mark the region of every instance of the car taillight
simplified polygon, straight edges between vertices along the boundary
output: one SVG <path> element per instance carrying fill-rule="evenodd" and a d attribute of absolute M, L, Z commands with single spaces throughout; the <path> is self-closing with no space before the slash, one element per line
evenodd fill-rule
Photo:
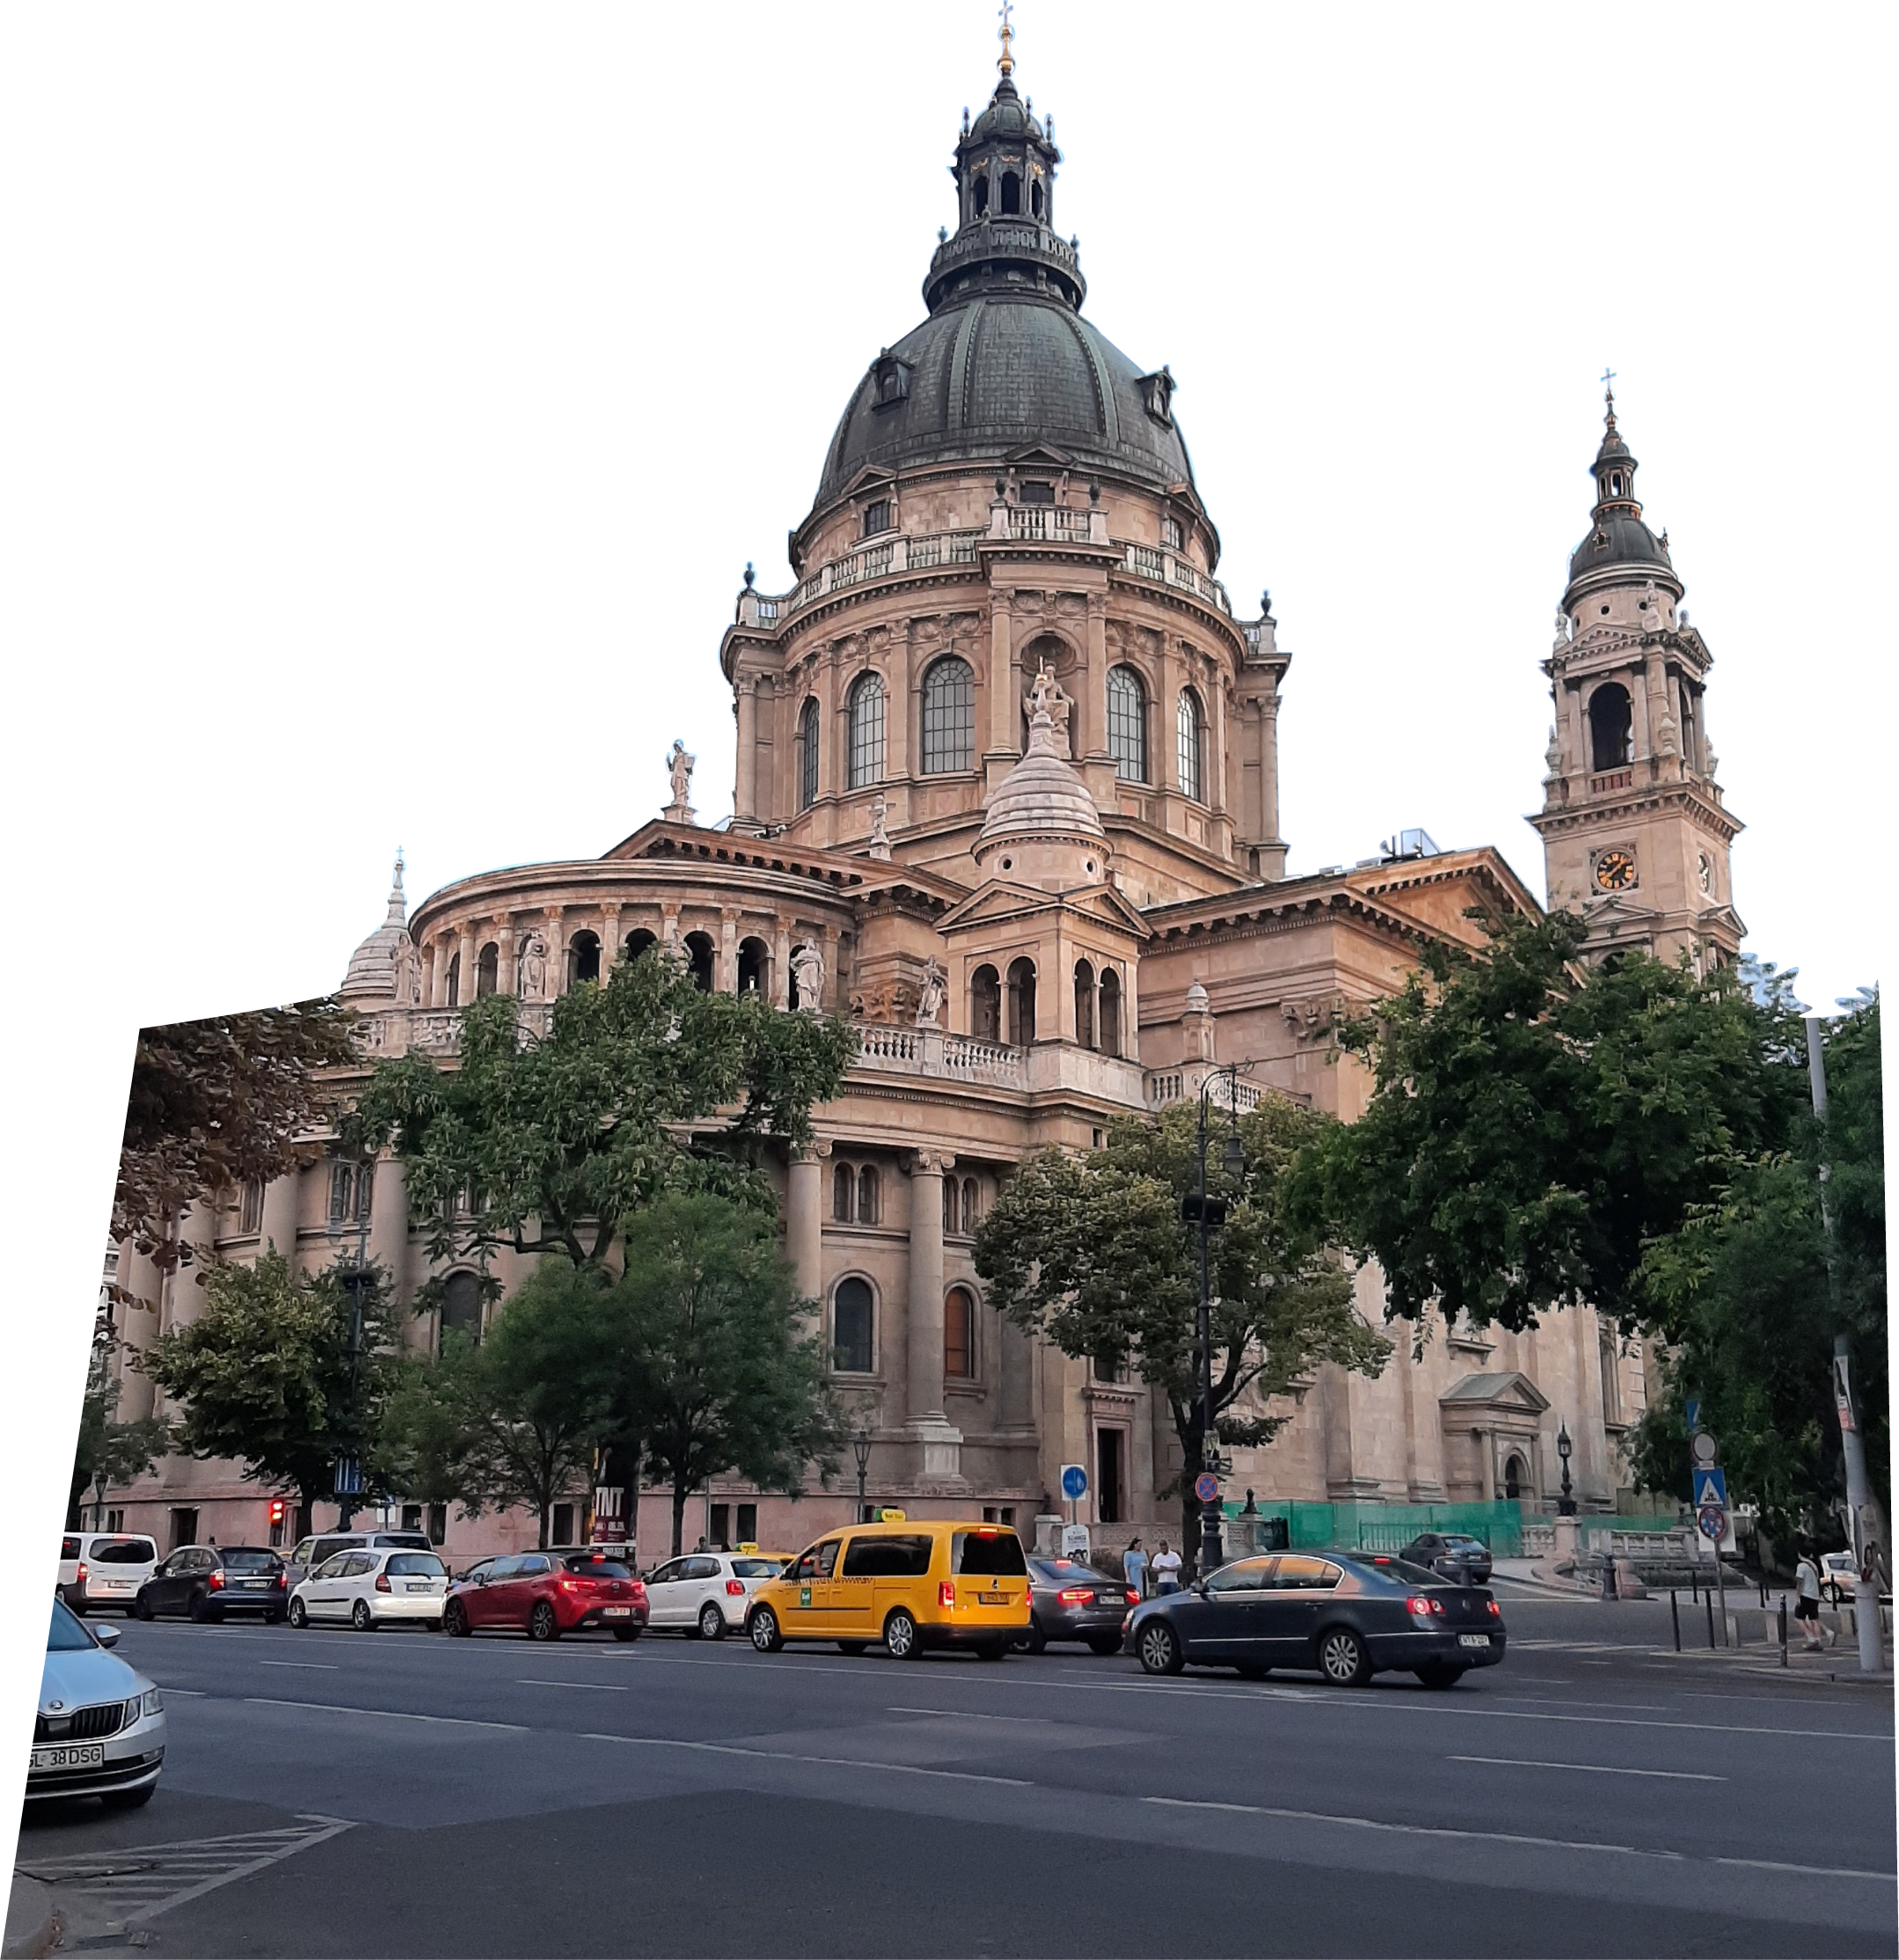
<path fill-rule="evenodd" d="M 742 1582 L 735 1578 L 728 1578 L 725 1583 L 725 1591 L 728 1597 L 743 1598 L 745 1591 Z"/>
<path fill-rule="evenodd" d="M 580 1590 L 580 1583 L 570 1577 L 563 1577 L 559 1582 L 559 1589 L 565 1592 L 573 1592 Z"/>
<path fill-rule="evenodd" d="M 378 1573 L 375 1581 L 374 1589 L 380 1592 L 392 1592 L 392 1586 L 386 1573 Z"/>
<path fill-rule="evenodd" d="M 955 1588 L 953 1582 L 946 1581 L 939 1583 L 939 1604 L 940 1608 L 946 1609 L 953 1608 L 955 1602 Z"/>
<path fill-rule="evenodd" d="M 1406 1601 L 1407 1610 L 1415 1616 L 1427 1619 L 1433 1614 L 1442 1615 L 1443 1609 L 1441 1600 L 1423 1596 L 1412 1596 Z"/>
<path fill-rule="evenodd" d="M 1059 1592 L 1058 1598 L 1061 1604 L 1072 1605 L 1091 1602 L 1093 1596 L 1092 1588 L 1069 1588 Z"/>
<path fill-rule="evenodd" d="M 220 1569 L 214 1569 L 210 1574 L 208 1580 L 208 1590 L 221 1590 L 225 1583 L 223 1572 Z"/>
<path fill-rule="evenodd" d="M 77 1583 L 82 1587 L 85 1584 L 87 1578 L 87 1567 L 82 1561 L 77 1567 Z"/>
<path fill-rule="evenodd" d="M 1140 1603 L 1142 1596 L 1139 1591 L 1132 1588 L 1128 1588 L 1125 1594 L 1127 1605 L 1133 1605 Z"/>
<path fill-rule="evenodd" d="M 1494 1598 L 1486 1601 L 1486 1610 L 1489 1615 L 1501 1618 L 1501 1607 L 1498 1602 Z"/>

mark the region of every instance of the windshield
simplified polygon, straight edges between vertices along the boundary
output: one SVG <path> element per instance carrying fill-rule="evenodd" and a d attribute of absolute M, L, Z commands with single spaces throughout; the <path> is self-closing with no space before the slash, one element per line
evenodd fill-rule
<path fill-rule="evenodd" d="M 55 1598 L 53 1604 L 47 1652 L 82 1650 L 94 1647 L 96 1643 L 89 1631 L 62 1601 Z"/>
<path fill-rule="evenodd" d="M 1077 1583 L 1092 1583 L 1100 1579 L 1100 1576 L 1089 1568 L 1067 1558 L 1055 1559 L 1036 1559 L 1029 1561 L 1033 1574 L 1045 1583 L 1063 1586 Z"/>
<path fill-rule="evenodd" d="M 280 1555 L 274 1551 L 245 1548 L 229 1548 L 223 1553 L 223 1561 L 226 1569 L 243 1572 L 274 1572 L 281 1569 L 282 1561 Z"/>
<path fill-rule="evenodd" d="M 432 1553 L 398 1553 L 388 1559 L 385 1569 L 390 1575 L 439 1576 L 446 1574 L 446 1569 L 442 1561 Z"/>
<path fill-rule="evenodd" d="M 731 1569 L 734 1576 L 742 1579 L 754 1578 L 769 1578 L 776 1576 L 780 1569 L 778 1561 L 768 1559 L 740 1557 L 733 1560 Z"/>
<path fill-rule="evenodd" d="M 974 1531 L 953 1534 L 952 1568 L 958 1576 L 1026 1576 L 1026 1565 L 1019 1539 L 1012 1531 Z"/>

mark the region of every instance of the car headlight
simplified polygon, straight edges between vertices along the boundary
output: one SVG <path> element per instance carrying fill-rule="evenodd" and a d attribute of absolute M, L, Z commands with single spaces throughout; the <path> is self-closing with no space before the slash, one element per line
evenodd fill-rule
<path fill-rule="evenodd" d="M 163 1713 L 164 1705 L 159 1689 L 154 1686 L 146 1691 L 140 1699 L 138 1704 L 141 1715 L 147 1717 Z"/>

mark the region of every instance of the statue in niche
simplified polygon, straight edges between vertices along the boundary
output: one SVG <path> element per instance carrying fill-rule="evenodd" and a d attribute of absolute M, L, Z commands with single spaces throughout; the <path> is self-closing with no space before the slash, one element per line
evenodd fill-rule
<path fill-rule="evenodd" d="M 792 979 L 796 991 L 798 1011 L 814 1013 L 821 1013 L 825 970 L 822 950 L 815 942 L 807 941 L 793 949 L 791 957 Z"/>
<path fill-rule="evenodd" d="M 1048 668 L 1041 668 L 1026 701 L 1030 718 L 1030 750 L 1052 750 L 1066 757 L 1069 745 L 1068 730 L 1070 702 Z"/>
<path fill-rule="evenodd" d="M 676 738 L 665 758 L 671 791 L 671 799 L 665 814 L 677 820 L 690 822 L 694 815 L 690 805 L 690 779 L 696 764 L 696 757 L 686 750 L 682 742 Z"/>
<path fill-rule="evenodd" d="M 928 957 L 921 979 L 914 1024 L 920 1028 L 933 1028 L 937 1027 L 946 992 L 946 977 L 936 956 Z"/>
<path fill-rule="evenodd" d="M 546 940 L 537 928 L 530 928 L 522 940 L 518 957 L 519 998 L 524 1001 L 541 1001 L 547 998 L 548 948 Z"/>

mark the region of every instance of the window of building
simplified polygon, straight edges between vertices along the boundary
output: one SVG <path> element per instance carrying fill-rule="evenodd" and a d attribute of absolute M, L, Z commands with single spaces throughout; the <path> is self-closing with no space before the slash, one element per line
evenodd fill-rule
<path fill-rule="evenodd" d="M 1521 1456 L 1513 1452 L 1507 1459 L 1504 1470 L 1504 1495 L 1507 1499 L 1515 1500 L 1527 1495 L 1528 1474 L 1523 1459 Z"/>
<path fill-rule="evenodd" d="M 1164 515 L 1161 520 L 1161 540 L 1163 546 L 1179 552 L 1184 548 L 1184 534 L 1180 522 L 1172 515 Z"/>
<path fill-rule="evenodd" d="M 1000 216 L 1019 216 L 1021 212 L 1021 179 L 1016 172 L 1004 170 L 1000 183 Z"/>
<path fill-rule="evenodd" d="M 1026 1046 L 1035 1041 L 1035 969 L 1033 961 L 1024 956 L 1012 962 L 1007 976 L 1008 1039 L 1012 1045 Z"/>
<path fill-rule="evenodd" d="M 116 1534 L 124 1531 L 124 1510 L 120 1508 L 113 1508 L 106 1510 L 105 1530 Z"/>
<path fill-rule="evenodd" d="M 971 978 L 970 997 L 970 1032 L 975 1040 L 1001 1042 L 1001 988 L 997 969 L 985 963 L 976 969 Z"/>
<path fill-rule="evenodd" d="M 978 1184 L 974 1178 L 963 1180 L 961 1231 L 966 1234 L 974 1233 L 980 1220 L 980 1195 Z"/>
<path fill-rule="evenodd" d="M 741 994 L 766 992 L 770 965 L 770 950 L 763 940 L 756 937 L 749 937 L 740 942 L 738 949 L 738 990 Z"/>
<path fill-rule="evenodd" d="M 1177 722 L 1179 787 L 1183 794 L 1195 801 L 1203 801 L 1203 716 L 1199 697 L 1192 688 L 1182 689 L 1178 702 Z"/>
<path fill-rule="evenodd" d="M 1030 479 L 1020 483 L 1019 494 L 1019 503 L 1026 506 L 1053 506 L 1055 501 L 1055 487 L 1051 481 Z"/>
<path fill-rule="evenodd" d="M 1044 207 L 1042 185 L 1038 181 L 1031 183 L 1031 208 L 1033 216 L 1038 219 L 1042 216 Z"/>
<path fill-rule="evenodd" d="M 1146 689 L 1139 675 L 1131 668 L 1117 665 L 1109 670 L 1107 686 L 1108 748 L 1118 779 L 1143 782 L 1148 780 Z"/>
<path fill-rule="evenodd" d="M 628 935 L 624 944 L 624 958 L 630 963 L 659 943 L 657 935 L 647 928 L 637 929 Z"/>
<path fill-rule="evenodd" d="M 736 1505 L 738 1540 L 739 1544 L 756 1544 L 757 1538 L 757 1506 L 756 1503 L 741 1503 Z"/>
<path fill-rule="evenodd" d="M 461 959 L 458 950 L 449 960 L 447 974 L 446 992 L 446 1005 L 451 1008 L 460 1006 Z"/>
<path fill-rule="evenodd" d="M 567 949 L 566 961 L 569 984 L 591 982 L 596 984 L 601 980 L 602 947 L 598 936 L 590 930 L 582 930 L 575 934 Z"/>
<path fill-rule="evenodd" d="M 1092 1049 L 1096 1046 L 1095 1019 L 1095 974 L 1091 962 L 1084 959 L 1077 962 L 1074 971 L 1075 1038 L 1078 1045 Z"/>
<path fill-rule="evenodd" d="M 809 808 L 817 799 L 819 778 L 820 709 L 815 698 L 807 698 L 800 709 L 798 736 L 800 778 L 800 808 Z"/>
<path fill-rule="evenodd" d="M 431 1503 L 427 1506 L 427 1533 L 432 1545 L 439 1547 L 445 1543 L 447 1529 L 447 1503 Z"/>
<path fill-rule="evenodd" d="M 715 991 L 715 950 L 711 936 L 704 931 L 696 931 L 686 935 L 684 944 L 691 976 L 697 990 L 705 994 Z"/>
<path fill-rule="evenodd" d="M 239 1210 L 239 1232 L 246 1234 L 258 1232 L 260 1229 L 263 1202 L 263 1185 L 259 1180 L 246 1181 L 242 1188 Z"/>
<path fill-rule="evenodd" d="M 1121 982 L 1117 972 L 1111 968 L 1102 973 L 1099 992 L 1099 1049 L 1104 1055 L 1119 1057 L 1121 1053 Z"/>
<path fill-rule="evenodd" d="M 482 1310 L 478 1276 L 472 1271 L 462 1270 L 449 1275 L 443 1285 L 440 1302 L 438 1347 L 444 1346 L 451 1335 L 464 1335 L 471 1343 L 478 1343 L 481 1334 Z"/>
<path fill-rule="evenodd" d="M 339 1161 L 332 1164 L 331 1174 L 329 1217 L 332 1225 L 347 1222 L 353 1217 L 354 1210 L 355 1167 L 349 1163 Z"/>
<path fill-rule="evenodd" d="M 979 174 L 974 182 L 974 208 L 975 216 L 979 218 L 986 216 L 989 206 L 990 186 L 987 176 Z"/>
<path fill-rule="evenodd" d="M 880 1191 L 879 1173 L 875 1166 L 867 1165 L 859 1171 L 858 1181 L 857 1221 L 861 1225 L 873 1225 L 879 1222 L 880 1212 Z"/>
<path fill-rule="evenodd" d="M 874 784 L 882 779 L 885 754 L 885 690 L 880 676 L 866 672 L 852 684 L 847 701 L 848 733 L 848 787 L 854 790 Z"/>
<path fill-rule="evenodd" d="M 975 1375 L 975 1311 L 973 1298 L 964 1288 L 952 1288 L 945 1300 L 945 1375 L 953 1379 L 968 1379 Z"/>
<path fill-rule="evenodd" d="M 1619 1426 L 1623 1420 L 1618 1361 L 1618 1342 L 1612 1331 L 1603 1329 L 1600 1337 L 1600 1357 L 1603 1415 L 1605 1425 Z"/>
<path fill-rule="evenodd" d="M 1591 734 L 1592 769 L 1603 772 L 1621 767 L 1632 760 L 1632 753 L 1631 699 L 1627 690 L 1618 683 L 1610 682 L 1598 686 L 1590 698 L 1588 709 Z"/>
<path fill-rule="evenodd" d="M 551 1527 L 553 1541 L 556 1545 L 567 1546 L 575 1543 L 574 1523 L 575 1506 L 571 1503 L 555 1503 L 551 1508 Z"/>
<path fill-rule="evenodd" d="M 865 508 L 862 521 L 862 536 L 866 538 L 890 530 L 893 527 L 891 518 L 891 503 L 887 500 L 877 500 Z"/>
<path fill-rule="evenodd" d="M 969 663 L 952 655 L 934 662 L 924 674 L 922 695 L 922 771 L 925 774 L 969 770 L 974 764 L 974 674 Z"/>
<path fill-rule="evenodd" d="M 833 1298 L 833 1367 L 841 1373 L 870 1373 L 873 1368 L 873 1299 L 868 1283 L 854 1276 L 839 1282 Z"/>
<path fill-rule="evenodd" d="M 946 1236 L 959 1235 L 960 1229 L 960 1185 L 953 1177 L 945 1176 L 941 1185 L 942 1230 Z"/>
<path fill-rule="evenodd" d="M 481 948 L 478 956 L 476 981 L 476 994 L 478 998 L 486 998 L 497 991 L 499 974 L 499 947 L 491 941 Z"/>
<path fill-rule="evenodd" d="M 833 1171 L 833 1216 L 836 1222 L 852 1223 L 855 1216 L 856 1179 L 852 1166 L 840 1162 Z"/>

